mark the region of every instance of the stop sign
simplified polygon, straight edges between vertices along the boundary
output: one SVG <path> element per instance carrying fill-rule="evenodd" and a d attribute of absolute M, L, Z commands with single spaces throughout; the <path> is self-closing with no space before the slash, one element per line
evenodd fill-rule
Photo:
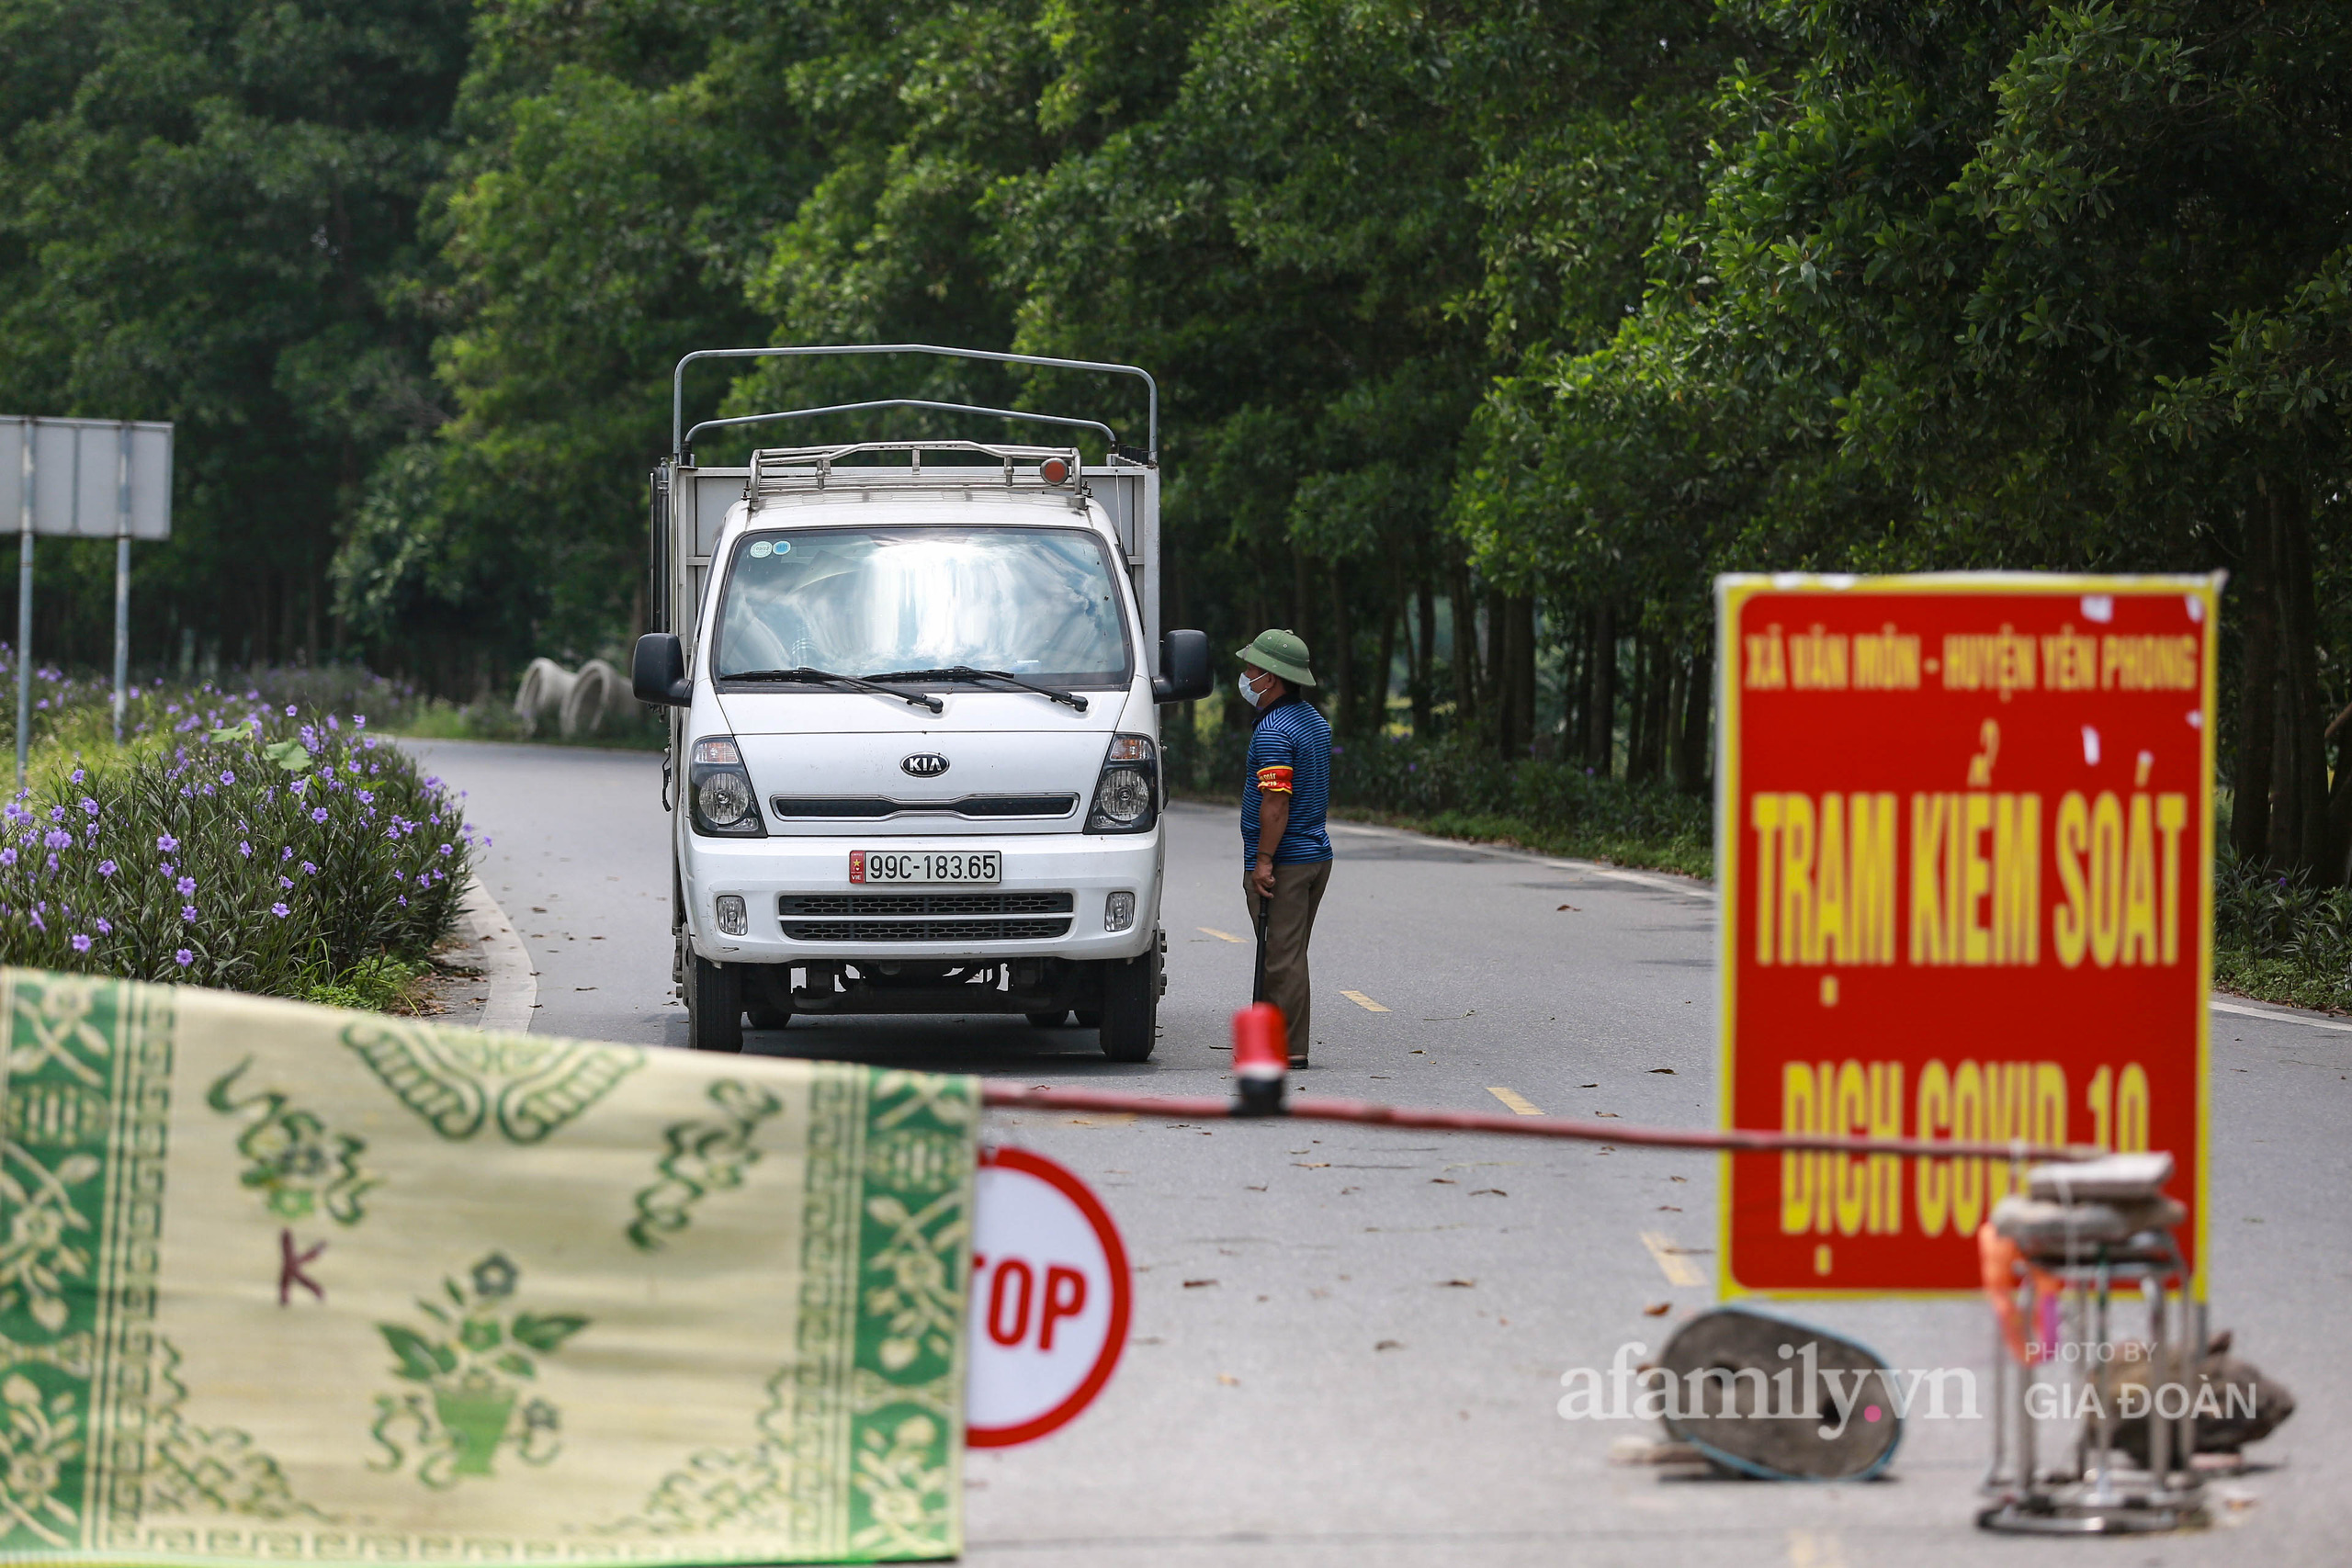
<path fill-rule="evenodd" d="M 1125 1249 L 1106 1209 L 1073 1171 L 1043 1156 L 1017 1148 L 984 1148 L 980 1153 L 974 1207 L 973 1276 L 968 1314 L 967 1442 L 972 1447 L 1004 1447 L 1035 1440 L 1074 1418 L 1107 1383 L 1125 1345 L 1131 1306 L 1131 1280 Z"/>

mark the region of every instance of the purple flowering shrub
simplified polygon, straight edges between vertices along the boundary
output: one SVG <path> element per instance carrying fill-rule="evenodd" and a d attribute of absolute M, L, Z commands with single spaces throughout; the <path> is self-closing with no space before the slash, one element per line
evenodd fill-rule
<path fill-rule="evenodd" d="M 233 695 L 211 689 L 141 694 L 153 715 L 145 741 L 72 766 L 54 754 L 35 770 L 33 786 L 0 807 L 0 963 L 296 996 L 381 956 L 419 961 L 452 930 L 477 840 L 450 791 L 357 716 L 265 699 L 256 686 Z"/>

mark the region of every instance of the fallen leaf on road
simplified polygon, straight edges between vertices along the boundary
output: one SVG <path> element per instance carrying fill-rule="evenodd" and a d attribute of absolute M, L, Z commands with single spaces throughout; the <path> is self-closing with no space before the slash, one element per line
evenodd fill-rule
<path fill-rule="evenodd" d="M 1442 1286 L 1452 1288 L 1475 1288 L 1476 1280 L 1458 1278 L 1445 1280 L 1441 1282 Z"/>
<path fill-rule="evenodd" d="M 1598 1118 L 1621 1119 L 1619 1113 L 1600 1111 L 1592 1113 Z"/>
<path fill-rule="evenodd" d="M 1676 1076 L 1676 1070 L 1670 1067 L 1661 1067 L 1647 1070 L 1651 1073 L 1671 1076 Z"/>
<path fill-rule="evenodd" d="M 1566 904 L 1559 905 L 1556 911 L 1580 912 L 1576 906 Z"/>
<path fill-rule="evenodd" d="M 1197 1279 L 1184 1280 L 1182 1285 L 1188 1289 L 1218 1285 L 1218 1280 L 1215 1279 Z"/>
<path fill-rule="evenodd" d="M 1293 1161 L 1294 1168 L 1328 1168 L 1331 1162 L 1307 1162 Z"/>
<path fill-rule="evenodd" d="M 1268 1190 L 1267 1185 L 1248 1185 L 1245 1190 L 1263 1192 Z"/>
<path fill-rule="evenodd" d="M 1236 1377 L 1227 1373 L 1220 1373 L 1217 1378 L 1220 1384 L 1229 1386 L 1238 1386 L 1239 1380 Z"/>
<path fill-rule="evenodd" d="M 1586 1083 L 1578 1086 L 1579 1088 L 1588 1089 L 1600 1087 L 1598 1083 Z"/>
<path fill-rule="evenodd" d="M 1470 1195 L 1485 1195 L 1508 1196 L 1507 1192 L 1498 1189 L 1486 1189 L 1484 1190 L 1475 1190 Z"/>
<path fill-rule="evenodd" d="M 1642 1309 L 1645 1316 L 1662 1316 L 1670 1310 L 1671 1302 L 1658 1302 L 1647 1304 Z"/>
<path fill-rule="evenodd" d="M 1386 1350 L 1403 1348 L 1401 1342 L 1394 1339 L 1385 1339 L 1376 1343 L 1374 1348 L 1375 1351 Z"/>
<path fill-rule="evenodd" d="M 1668 1179 L 1674 1182 L 1680 1183 L 1687 1182 L 1688 1179 L 1680 1176 L 1669 1176 Z"/>
<path fill-rule="evenodd" d="M 1441 1178 L 1430 1179 L 1433 1184 L 1459 1184 L 1454 1179 Z"/>
<path fill-rule="evenodd" d="M 1679 1213 L 1682 1212 L 1679 1206 L 1672 1205 L 1658 1205 L 1659 1212 L 1668 1212 Z"/>

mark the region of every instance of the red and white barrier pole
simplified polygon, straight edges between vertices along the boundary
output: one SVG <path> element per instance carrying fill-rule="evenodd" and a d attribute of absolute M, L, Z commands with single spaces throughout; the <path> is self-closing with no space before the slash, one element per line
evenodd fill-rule
<path fill-rule="evenodd" d="M 1357 1100 L 1285 1099 L 1287 1050 L 1279 1010 L 1261 1002 L 1236 1013 L 1234 1022 L 1235 1099 L 1148 1096 L 1079 1089 L 1031 1088 L 984 1082 L 981 1101 L 988 1107 L 1137 1114 L 1191 1121 L 1280 1115 L 1295 1119 L 1567 1139 L 1619 1145 L 1763 1152 L 1801 1151 L 2011 1161 L 2077 1161 L 2108 1153 L 2097 1145 L 1867 1137 L 1754 1130 L 1655 1128 L 1617 1123 L 1607 1127 L 1559 1118 L 1407 1108 Z"/>

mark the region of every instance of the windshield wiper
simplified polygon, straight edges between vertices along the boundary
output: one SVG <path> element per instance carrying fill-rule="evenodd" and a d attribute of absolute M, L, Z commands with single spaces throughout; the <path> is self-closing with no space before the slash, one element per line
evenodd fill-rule
<path fill-rule="evenodd" d="M 905 680 L 963 681 L 993 680 L 1044 696 L 1083 714 L 1089 708 L 1088 699 L 1076 694 L 1027 682 L 1007 671 L 978 669 L 967 665 L 932 669 L 888 672 L 873 678 L 887 681 Z"/>
<path fill-rule="evenodd" d="M 721 681 L 764 681 L 840 684 L 894 697 L 937 714 L 944 712 L 944 704 L 936 697 L 927 694 L 904 692 L 881 683 L 876 680 L 828 671 L 808 667 L 795 667 L 788 669 L 723 672 L 717 677 Z"/>

